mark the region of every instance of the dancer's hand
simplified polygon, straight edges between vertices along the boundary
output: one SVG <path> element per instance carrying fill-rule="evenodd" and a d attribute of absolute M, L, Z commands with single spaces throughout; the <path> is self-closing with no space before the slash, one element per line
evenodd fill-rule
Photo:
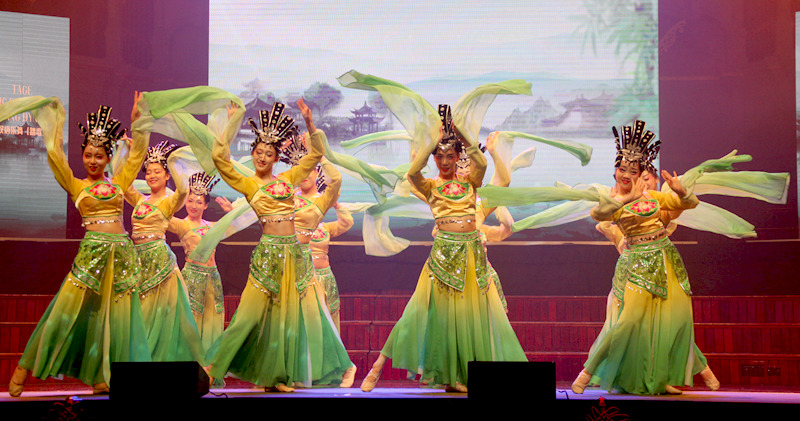
<path fill-rule="evenodd" d="M 305 121 L 306 127 L 309 133 L 314 133 L 316 130 L 314 125 L 313 120 L 312 110 L 307 106 L 302 98 L 297 101 L 298 107 Z"/>
<path fill-rule="evenodd" d="M 135 122 L 141 115 L 141 113 L 139 109 L 138 110 L 138 105 L 139 101 L 143 98 L 143 93 L 141 92 L 135 91 L 134 96 L 134 101 L 131 113 L 131 123 Z"/>
<path fill-rule="evenodd" d="M 632 183 L 631 190 L 626 194 L 622 195 L 619 199 L 622 203 L 629 203 L 639 199 L 643 194 L 646 188 L 646 185 L 644 181 L 640 176 Z"/>
<path fill-rule="evenodd" d="M 233 115 L 239 108 L 238 104 L 234 103 L 236 102 L 232 102 L 226 106 L 228 117 L 229 121 Z"/>
<path fill-rule="evenodd" d="M 686 191 L 683 187 L 678 176 L 674 171 L 672 175 L 667 171 L 662 169 L 662 176 L 665 180 L 665 181 L 669 186 L 672 191 L 677 195 L 682 198 L 686 196 Z"/>
<path fill-rule="evenodd" d="M 232 203 L 226 198 L 221 196 L 217 196 L 215 200 L 219 205 L 225 212 L 230 212 L 233 208 Z"/>
<path fill-rule="evenodd" d="M 490 134 L 487 140 L 486 148 L 490 153 L 494 153 L 495 151 L 497 139 L 499 133 L 500 132 L 496 131 Z"/>

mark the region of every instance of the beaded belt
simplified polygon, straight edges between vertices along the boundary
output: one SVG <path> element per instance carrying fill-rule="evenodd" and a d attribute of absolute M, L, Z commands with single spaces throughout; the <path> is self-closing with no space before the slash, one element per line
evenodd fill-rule
<path fill-rule="evenodd" d="M 130 237 L 135 241 L 148 240 L 165 239 L 165 234 L 163 233 L 149 233 L 145 234 L 134 234 Z"/>
<path fill-rule="evenodd" d="M 465 216 L 449 218 L 442 218 L 436 219 L 435 223 L 438 225 L 442 225 L 454 223 L 460 223 L 463 229 L 465 223 L 470 223 L 475 222 L 474 215 L 467 215 Z M 466 218 L 468 219 L 461 219 Z"/>
<path fill-rule="evenodd" d="M 296 230 L 296 234 L 298 235 L 302 235 L 308 237 L 312 236 L 314 233 L 314 231 L 313 230 L 309 231 L 304 231 Z"/>
<path fill-rule="evenodd" d="M 100 224 L 121 223 L 122 223 L 122 218 L 120 217 L 115 217 L 117 218 L 109 219 L 102 219 L 94 220 L 83 222 L 81 223 L 81 227 L 85 227 L 89 225 Z"/>
<path fill-rule="evenodd" d="M 628 245 L 634 245 L 646 243 L 655 241 L 663 238 L 667 236 L 666 230 L 664 228 L 652 233 L 639 235 L 631 238 L 629 237 L 627 241 Z"/>
<path fill-rule="evenodd" d="M 295 218 L 294 215 L 290 215 L 292 216 L 283 217 L 271 218 L 268 216 L 263 216 L 259 217 L 259 221 L 263 224 L 270 223 L 274 223 L 286 221 L 294 221 Z"/>

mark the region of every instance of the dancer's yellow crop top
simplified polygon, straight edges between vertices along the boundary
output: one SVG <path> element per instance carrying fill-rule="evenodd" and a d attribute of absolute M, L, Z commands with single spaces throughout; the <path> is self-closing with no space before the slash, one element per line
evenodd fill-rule
<path fill-rule="evenodd" d="M 354 223 L 351 214 L 340 208 L 337 212 L 337 221 L 323 223 L 318 225 L 313 234 L 309 246 L 312 254 L 328 254 L 331 239 L 340 235 L 351 229 Z"/>
<path fill-rule="evenodd" d="M 186 219 L 172 218 L 169 220 L 168 231 L 175 233 L 179 238 L 186 256 L 189 256 L 194 250 L 200 242 L 207 231 L 214 224 L 211 222 L 203 220 L 200 226 L 193 226 L 192 222 Z"/>
<path fill-rule="evenodd" d="M 134 206 L 131 218 L 133 235 L 145 233 L 166 233 L 171 219 L 174 213 L 182 206 L 185 196 L 177 192 L 169 196 L 163 197 L 153 204 L 148 201 L 149 198 L 136 191 L 131 186 L 126 193 L 126 200 Z"/>
<path fill-rule="evenodd" d="M 327 159 L 321 158 L 322 173 L 329 179 L 330 183 L 324 191 L 308 198 L 299 195 L 295 196 L 295 219 L 294 221 L 296 228 L 310 231 L 316 229 L 324 217 L 327 212 L 333 205 L 338 198 L 340 193 L 342 180 L 340 172 Z"/>
<path fill-rule="evenodd" d="M 299 164 L 280 174 L 272 180 L 266 183 L 256 176 L 247 177 L 236 170 L 230 159 L 230 150 L 227 139 L 216 138 L 212 150 L 212 158 L 220 175 L 230 186 L 244 195 L 255 212 L 260 217 L 270 215 L 285 215 L 294 213 L 295 207 L 293 190 L 295 185 L 304 180 L 318 163 L 323 154 L 324 133 L 320 130 L 316 130 L 310 137 L 310 150 L 308 154 L 299 160 Z"/>
<path fill-rule="evenodd" d="M 60 129 L 55 133 L 44 133 L 48 159 L 48 163 L 57 181 L 70 196 L 80 214 L 84 218 L 109 217 L 117 217 L 122 215 L 124 203 L 123 195 L 125 191 L 133 182 L 145 156 L 149 133 L 136 130 L 132 131 L 132 139 L 130 152 L 122 167 L 117 170 L 111 179 L 102 180 L 92 183 L 85 179 L 75 178 L 64 153 L 62 145 L 63 135 Z"/>
<path fill-rule="evenodd" d="M 453 180 L 443 180 L 439 178 L 430 179 L 426 178 L 421 185 L 416 186 L 417 190 L 426 198 L 431 208 L 434 218 L 452 217 L 470 215 L 476 214 L 476 193 L 472 184 L 468 178 L 457 174 Z"/>
<path fill-rule="evenodd" d="M 667 193 L 651 190 L 644 196 L 628 204 L 623 204 L 615 199 L 608 197 L 603 197 L 599 205 L 592 209 L 591 216 L 597 221 L 613 221 L 626 237 L 648 234 L 656 232 L 665 227 L 660 214 L 665 211 L 675 211 L 691 209 L 697 206 L 699 201 L 693 193 L 681 199 L 673 193 Z"/>
<path fill-rule="evenodd" d="M 477 146 L 469 146 L 466 151 L 471 160 L 471 167 L 469 176 L 456 174 L 453 180 L 443 180 L 437 177 L 432 179 L 422 177 L 421 170 L 426 164 L 431 153 L 438 144 L 438 140 L 429 145 L 427 151 L 423 150 L 416 156 L 409 167 L 408 178 L 413 188 L 417 190 L 416 195 L 426 198 L 431 208 L 434 218 L 453 217 L 476 214 L 476 194 L 475 189 L 481 186 L 487 163 L 486 158 Z"/>

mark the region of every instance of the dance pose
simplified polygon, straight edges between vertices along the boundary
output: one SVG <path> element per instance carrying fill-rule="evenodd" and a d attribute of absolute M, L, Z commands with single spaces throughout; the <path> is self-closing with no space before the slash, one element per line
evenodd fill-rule
<path fill-rule="evenodd" d="M 321 222 L 328 210 L 333 207 L 341 191 L 342 177 L 337 168 L 323 157 L 320 166 L 314 168 L 308 176 L 298 184 L 300 195 L 295 195 L 295 225 L 298 241 L 304 254 L 309 260 L 308 265 L 313 266 L 314 274 L 310 288 L 314 288 L 316 298 L 311 294 L 304 295 L 300 300 L 310 305 L 318 305 L 321 298 L 328 311 L 318 313 L 328 316 L 335 326 L 337 335 L 339 335 L 338 312 L 338 287 L 328 264 L 326 243 L 324 255 L 314 254 L 311 244 L 316 241 L 325 241 L 318 234 L 322 226 Z M 295 136 L 282 150 L 285 156 L 284 161 L 294 166 L 308 153 L 300 136 Z M 357 367 L 353 366 L 347 370 L 342 380 L 341 387 L 351 387 Z M 322 326 L 308 326 L 310 332 L 320 330 Z M 312 346 L 324 346 L 318 342 L 311 342 Z M 317 350 L 311 348 L 312 353 L 322 352 L 322 348 Z M 332 307 L 337 312 L 335 319 L 332 314 Z M 310 341 L 321 337 L 309 336 Z M 330 184 L 325 183 L 326 178 L 330 179 Z M 327 324 L 324 319 L 318 322 Z M 352 218 L 348 224 L 352 227 Z M 324 257 L 324 265 L 320 259 Z M 323 328 L 327 330 L 327 325 Z"/>
<path fill-rule="evenodd" d="M 192 175 L 189 181 L 189 191 L 185 205 L 187 217 L 181 219 L 173 217 L 167 229 L 178 236 L 186 256 L 184 267 L 181 271 L 188 293 L 190 306 L 200 335 L 204 350 L 208 350 L 215 340 L 222 334 L 224 327 L 224 300 L 221 279 L 217 268 L 214 251 L 206 261 L 192 259 L 192 253 L 214 223 L 203 219 L 204 211 L 208 209 L 211 190 L 219 180 L 201 171 Z M 223 197 L 217 197 L 216 201 L 224 211 L 229 212 L 233 209 L 232 203 Z"/>
<path fill-rule="evenodd" d="M 408 177 L 413 187 L 426 199 L 433 213 L 438 230 L 430 256 L 424 266 L 415 290 L 400 319 L 394 327 L 379 356 L 361 385 L 362 391 L 371 391 L 375 386 L 386 361 L 391 358 L 394 366 L 408 370 L 410 375 L 421 374 L 420 382 L 433 385 L 444 385 L 448 391 L 466 392 L 468 379 L 467 366 L 468 361 L 527 361 L 525 354 L 508 320 L 496 288 L 488 274 L 486 257 L 476 226 L 476 198 L 475 189 L 481 185 L 486 167 L 486 160 L 477 145 L 464 139 L 453 124 L 449 106 L 440 106 L 440 135 L 432 139 L 428 146 L 418 152 L 408 171 Z M 459 154 L 465 142 L 472 167 L 468 176 L 457 175 L 456 169 Z M 430 155 L 434 157 L 440 175 L 433 179 L 424 178 L 420 172 L 426 164 Z"/>
<path fill-rule="evenodd" d="M 134 208 L 132 214 L 132 238 L 136 247 L 141 269 L 141 278 L 139 290 L 144 318 L 147 329 L 147 337 L 153 361 L 196 361 L 205 366 L 205 353 L 189 302 L 186 286 L 176 262 L 176 257 L 166 242 L 166 232 L 173 214 L 183 206 L 187 193 L 187 182 L 180 171 L 170 171 L 171 155 L 178 147 L 163 141 L 149 149 L 142 168 L 150 195 L 144 195 L 131 186 L 126 191 L 125 198 Z M 170 177 L 175 180 L 176 191 L 168 196 L 166 185 Z"/>
<path fill-rule="evenodd" d="M 256 173 L 248 178 L 237 171 L 230 159 L 230 140 L 238 129 L 244 109 L 231 104 L 229 123 L 223 135 L 214 140 L 212 158 L 223 180 L 246 197 L 262 225 L 262 238 L 251 257 L 250 274 L 238 307 L 228 327 L 208 352 L 213 361 L 208 371 L 212 377 L 221 378 L 228 373 L 270 390 L 292 392 L 295 386 L 309 387 L 316 384 L 340 384 L 346 371 L 353 366 L 325 307 L 324 300 L 312 284 L 313 270 L 310 259 L 300 246 L 295 226 L 294 186 L 306 179 L 322 157 L 324 134 L 315 128 L 310 110 L 301 99 L 298 103 L 310 133 L 309 152 L 291 169 L 276 176 L 271 172 L 280 155 L 280 146 L 290 138 L 295 129 L 292 118 L 283 115 L 284 104 L 275 103 L 271 112 L 260 111 L 261 126 L 250 122 L 256 136 L 251 153 Z"/>
<path fill-rule="evenodd" d="M 664 193 L 653 190 L 646 191 L 646 184 L 640 173 L 657 157 L 660 146 L 653 133 L 644 130 L 645 122 L 636 121 L 634 127 L 624 126 L 621 139 L 614 128 L 617 139 L 616 177 L 618 188 L 614 197 L 601 196 L 599 205 L 592 209 L 591 214 L 596 221 L 614 221 L 624 236 L 625 245 L 615 272 L 614 284 L 624 289 L 622 295 L 623 305 L 613 307 L 607 325 L 591 348 L 589 357 L 572 387 L 574 393 L 581 393 L 595 375 L 603 389 L 635 394 L 681 393 L 674 385 L 692 385 L 692 375 L 702 372 L 708 383 L 713 376 L 704 357 L 695 344 L 689 280 L 679 254 L 668 238 L 666 226 L 661 217 L 664 212 L 679 211 L 696 207 L 698 203 L 696 196 L 682 185 L 677 175 L 663 170 L 662 174 L 673 193 Z"/>
<path fill-rule="evenodd" d="M 58 182 L 67 192 L 81 215 L 86 232 L 71 270 L 34 330 L 9 384 L 10 396 L 20 396 L 29 373 L 38 378 L 69 376 L 94 387 L 95 393 L 108 392 L 110 384 L 110 367 L 113 362 L 150 361 L 150 355 L 138 292 L 140 270 L 133 243 L 129 239 L 122 223 L 123 193 L 133 181 L 144 157 L 148 139 L 147 132 L 141 131 L 137 124 L 140 113 L 136 105 L 141 97 L 137 92 L 131 116 L 133 137 L 130 153 L 124 164 L 108 179 L 104 173 L 114 151 L 117 140 L 123 136 L 125 130 L 120 131 L 120 122 L 110 117 L 111 107 L 101 106 L 97 113 L 88 114 L 87 127 L 79 124 L 84 140 L 81 146 L 83 163 L 88 176 L 83 179 L 75 178 L 62 149 L 65 111 L 58 98 L 29 97 L 10 101 L 0 106 L 0 121 L 25 111 L 31 111 L 42 130 L 48 156 L 48 162 Z"/>
<path fill-rule="evenodd" d="M 337 200 L 341 191 L 342 177 L 338 169 L 323 156 L 320 166 L 316 168 L 299 185 L 299 195 L 295 195 L 295 224 L 300 244 L 307 244 L 311 254 L 317 280 L 323 288 L 327 306 L 338 332 L 340 328 L 338 287 L 329 262 L 328 253 L 330 238 L 343 234 L 353 226 L 352 216 L 338 204 Z M 295 137 L 291 143 L 287 143 L 282 150 L 285 156 L 282 161 L 294 166 L 308 153 L 300 138 Z M 322 223 L 322 219 L 330 208 L 335 208 L 338 221 Z M 326 177 L 330 182 L 326 184 Z"/>

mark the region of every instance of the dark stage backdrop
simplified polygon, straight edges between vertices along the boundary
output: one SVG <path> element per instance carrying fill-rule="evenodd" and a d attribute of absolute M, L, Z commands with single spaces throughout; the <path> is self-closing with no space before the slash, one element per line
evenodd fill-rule
<path fill-rule="evenodd" d="M 659 57 L 660 137 L 664 142 L 660 167 L 681 173 L 702 159 L 723 155 L 734 148 L 754 156 L 754 163 L 740 165 L 740 169 L 792 173 L 792 183 L 786 205 L 770 205 L 746 199 L 702 197 L 734 211 L 758 227 L 758 240 L 737 241 L 680 228 L 675 235 L 697 295 L 800 294 L 795 259 L 799 252 L 796 174 L 794 38 L 794 12 L 800 9 L 796 0 L 766 0 L 741 2 L 673 0 L 659 2 Z M 208 84 L 208 2 L 191 0 L 110 2 L 37 0 L 0 3 L 0 10 L 70 18 L 69 155 L 77 176 L 83 177 L 76 124 L 103 101 L 126 120 L 134 92 Z M 607 295 L 617 253 L 610 245 L 514 243 L 513 235 L 506 244 L 489 246 L 489 256 L 500 275 L 507 295 Z M 78 244 L 74 241 L 12 239 L 0 239 L 0 257 L 5 275 L 0 282 L 0 293 L 54 293 L 68 270 Z M 391 258 L 368 257 L 358 245 L 333 246 L 330 256 L 343 294 L 412 291 L 429 246 L 421 243 Z M 217 255 L 227 294 L 238 295 L 246 277 L 251 245 L 222 245 Z M 78 216 L 65 194 L 52 199 L 62 201 L 67 211 L 66 233 L 60 238 L 73 239 L 83 235 Z M 257 241 L 257 233 L 245 232 L 234 238 L 238 241 Z M 360 241 L 359 233 L 348 233 L 342 241 Z"/>

